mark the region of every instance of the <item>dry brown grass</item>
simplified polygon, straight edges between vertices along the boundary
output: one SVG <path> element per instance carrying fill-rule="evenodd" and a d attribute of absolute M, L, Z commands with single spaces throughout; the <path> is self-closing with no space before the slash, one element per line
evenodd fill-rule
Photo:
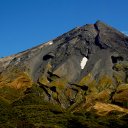
<path fill-rule="evenodd" d="M 119 85 L 114 96 L 113 95 L 113 100 L 117 102 L 128 102 L 128 84 L 123 84 Z"/>
<path fill-rule="evenodd" d="M 22 75 L 17 78 L 12 82 L 8 85 L 16 89 L 20 89 L 23 88 L 21 89 L 27 88 L 32 86 L 32 81 L 27 74 L 28 73 L 23 73 Z"/>
<path fill-rule="evenodd" d="M 123 108 L 116 105 L 106 103 L 96 102 L 96 103 L 93 107 L 94 110 L 96 110 L 96 113 L 101 116 L 105 116 L 111 112 L 114 111 L 116 111 L 120 113 L 120 112 L 126 114 L 128 114 L 128 109 Z"/>
<path fill-rule="evenodd" d="M 98 93 L 95 97 L 97 101 L 101 101 L 105 102 L 109 101 L 111 92 L 113 92 L 109 89 L 106 89 Z"/>
<path fill-rule="evenodd" d="M 0 88 L 7 86 L 17 89 L 21 89 L 22 87 L 22 89 L 27 88 L 32 86 L 32 81 L 28 74 L 26 72 L 22 72 L 22 73 L 17 74 L 17 77 L 15 74 L 15 79 L 11 79 L 11 76 L 7 75 L 8 76 L 3 76 L 3 78 L 1 78 L 0 83 Z"/>
<path fill-rule="evenodd" d="M 90 72 L 89 74 L 82 79 L 79 83 L 79 85 L 82 85 L 80 86 L 87 84 L 88 84 L 93 81 L 93 78 Z"/>

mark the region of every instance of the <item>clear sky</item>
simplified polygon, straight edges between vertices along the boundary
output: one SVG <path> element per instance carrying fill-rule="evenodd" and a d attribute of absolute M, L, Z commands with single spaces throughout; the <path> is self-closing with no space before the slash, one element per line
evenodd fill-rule
<path fill-rule="evenodd" d="M 77 26 L 81 26 L 88 23 L 95 23 L 96 20 L 100 20 L 105 22 L 110 25 L 118 29 L 123 32 L 127 32 L 128 30 L 128 0 L 0 0 L 0 57 L 2 57 L 16 53 L 27 49 L 52 39 L 64 33 Z"/>

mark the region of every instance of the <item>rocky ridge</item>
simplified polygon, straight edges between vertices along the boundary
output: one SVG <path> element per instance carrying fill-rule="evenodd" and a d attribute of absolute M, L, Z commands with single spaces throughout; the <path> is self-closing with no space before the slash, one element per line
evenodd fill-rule
<path fill-rule="evenodd" d="M 128 111 L 128 100 L 127 96 L 128 92 L 128 56 L 127 58 L 128 50 L 128 37 L 122 33 L 100 21 L 98 21 L 94 24 L 88 24 L 81 27 L 74 28 L 74 29 L 53 40 L 22 52 L 5 58 L 0 59 L 0 96 L 2 100 L 6 100 L 10 104 L 15 106 L 24 105 L 39 105 L 45 102 L 58 106 L 62 109 L 67 112 L 76 113 L 84 113 L 93 111 L 95 113 L 99 116 L 104 116 L 108 115 L 113 112 L 117 111 L 117 116 L 123 117 L 127 115 Z"/>

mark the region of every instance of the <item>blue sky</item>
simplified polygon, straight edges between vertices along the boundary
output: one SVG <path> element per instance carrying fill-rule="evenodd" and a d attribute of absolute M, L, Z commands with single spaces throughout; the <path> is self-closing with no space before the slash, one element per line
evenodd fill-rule
<path fill-rule="evenodd" d="M 123 32 L 127 33 L 128 29 L 128 0 L 0 0 L 0 57 L 2 57 L 17 53 L 18 52 L 22 51 L 52 39 L 64 33 L 77 26 L 81 26 L 88 23 L 95 23 L 96 20 L 101 20 Z"/>

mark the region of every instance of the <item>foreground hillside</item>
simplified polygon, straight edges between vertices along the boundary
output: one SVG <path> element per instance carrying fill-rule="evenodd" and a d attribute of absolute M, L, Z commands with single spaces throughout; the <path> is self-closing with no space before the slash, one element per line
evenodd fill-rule
<path fill-rule="evenodd" d="M 89 24 L 74 29 L 53 40 L 17 54 L 0 59 L 0 127 L 5 128 L 16 128 L 14 127 L 23 128 L 87 128 L 116 128 L 114 127 L 123 128 L 128 127 L 127 121 L 128 121 L 128 45 L 128 37 L 117 30 L 98 20 L 95 24 Z"/>

